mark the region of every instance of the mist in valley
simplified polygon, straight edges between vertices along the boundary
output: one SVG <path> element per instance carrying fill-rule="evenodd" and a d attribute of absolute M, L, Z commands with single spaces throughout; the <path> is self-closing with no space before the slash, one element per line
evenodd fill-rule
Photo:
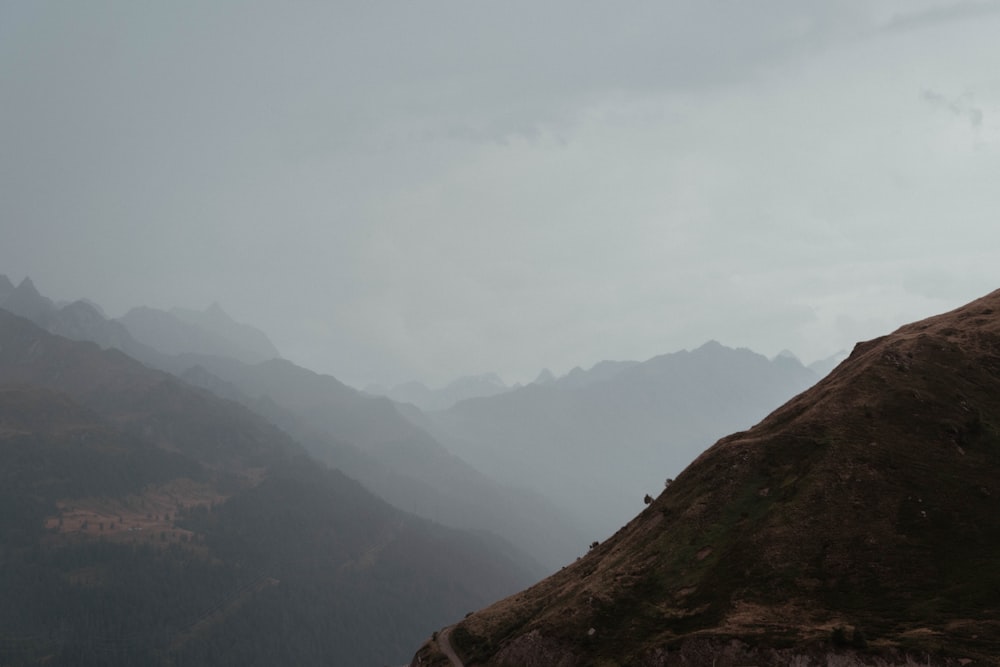
<path fill-rule="evenodd" d="M 572 566 L 653 505 L 670 483 L 721 438 L 750 429 L 835 370 L 858 344 L 989 293 L 997 284 L 1000 83 L 994 72 L 1000 4 L 989 2 L 704 3 L 397 3 L 67 4 L 16 0 L 0 6 L 0 467 L 7 475 L 0 502 L 0 664 L 403 664 L 432 633 Z"/>

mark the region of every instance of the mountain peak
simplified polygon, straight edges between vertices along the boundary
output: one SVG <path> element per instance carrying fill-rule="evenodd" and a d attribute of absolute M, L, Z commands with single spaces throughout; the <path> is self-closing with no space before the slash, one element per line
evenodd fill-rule
<path fill-rule="evenodd" d="M 539 374 L 534 381 L 533 384 L 549 384 L 555 382 L 556 378 L 552 371 L 548 368 L 544 368 Z"/>
<path fill-rule="evenodd" d="M 63 306 L 60 310 L 65 313 L 84 317 L 93 321 L 97 321 L 106 319 L 100 308 L 94 303 L 85 299 L 80 299 Z"/>
<path fill-rule="evenodd" d="M 205 313 L 211 317 L 220 320 L 231 322 L 232 318 L 228 315 L 217 301 L 214 301 L 206 308 Z"/>
<path fill-rule="evenodd" d="M 694 350 L 696 352 L 713 352 L 725 349 L 728 349 L 718 341 L 714 339 L 711 339 Z"/>
<path fill-rule="evenodd" d="M 789 349 L 785 348 L 780 351 L 776 356 L 775 354 L 774 360 L 783 359 L 793 360 L 801 363 L 798 357 Z"/>
<path fill-rule="evenodd" d="M 54 309 L 52 301 L 40 294 L 29 277 L 25 277 L 16 287 L 3 294 L 3 308 L 15 314 L 33 321 L 43 327 L 50 327 Z"/>
<path fill-rule="evenodd" d="M 157 317 L 169 315 L 181 327 L 171 326 L 173 332 L 160 330 L 160 324 L 152 323 L 147 329 L 148 343 L 153 347 L 168 345 L 172 353 L 187 351 L 198 353 L 219 354 L 239 359 L 247 363 L 256 363 L 281 356 L 279 352 L 263 332 L 250 325 L 235 321 L 226 313 L 218 302 L 214 301 L 204 310 L 174 307 L 167 311 L 156 311 Z M 153 315 L 150 309 L 144 310 L 134 309 L 137 315 L 129 325 L 139 327 L 138 314 Z M 195 339 L 199 342 L 194 348 L 183 349 Z"/>
<path fill-rule="evenodd" d="M 26 276 L 16 288 L 17 291 L 25 295 L 29 295 L 33 297 L 40 297 L 41 295 L 30 278 Z"/>

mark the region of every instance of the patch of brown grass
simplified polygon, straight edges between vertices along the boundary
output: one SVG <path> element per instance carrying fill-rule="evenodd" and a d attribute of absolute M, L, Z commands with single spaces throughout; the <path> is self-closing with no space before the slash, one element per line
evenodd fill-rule
<path fill-rule="evenodd" d="M 193 532 L 176 525 L 182 513 L 200 507 L 209 508 L 223 502 L 228 498 L 210 485 L 181 478 L 146 489 L 143 493 L 130 495 L 123 499 L 101 498 L 82 498 L 57 502 L 58 514 L 45 518 L 45 527 L 52 534 L 75 539 L 91 539 L 102 538 L 110 541 L 132 543 L 192 543 L 195 536 Z"/>

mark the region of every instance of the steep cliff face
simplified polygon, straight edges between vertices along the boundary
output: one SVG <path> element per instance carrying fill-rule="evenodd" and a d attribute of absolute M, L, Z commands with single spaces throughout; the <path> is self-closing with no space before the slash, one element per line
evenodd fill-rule
<path fill-rule="evenodd" d="M 751 430 L 725 437 L 705 452 L 636 518 L 577 562 L 527 590 L 468 617 L 450 633 L 452 643 L 468 665 L 547 665 L 800 664 L 830 664 L 831 656 L 848 664 L 959 664 L 1000 664 L 1000 453 L 1000 294 L 999 290 L 960 309 L 903 327 L 891 335 L 857 345 L 851 356 L 819 384 L 784 405 Z M 436 650 L 429 643 L 417 658 L 430 661 Z"/>

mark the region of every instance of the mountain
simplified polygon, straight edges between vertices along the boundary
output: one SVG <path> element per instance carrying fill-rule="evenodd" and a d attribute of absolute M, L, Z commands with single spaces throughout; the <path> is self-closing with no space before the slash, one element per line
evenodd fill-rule
<path fill-rule="evenodd" d="M 0 308 L 27 319 L 49 332 L 76 340 L 84 340 L 96 343 L 103 348 L 116 348 L 147 364 L 158 365 L 163 364 L 163 354 L 135 340 L 121 323 L 106 318 L 98 306 L 86 300 L 81 300 L 59 305 L 39 293 L 30 278 L 25 278 L 15 289 L 6 276 L 0 274 Z"/>
<path fill-rule="evenodd" d="M 548 384 L 553 382 L 557 379 L 550 369 L 546 368 L 539 372 L 539 374 L 533 382 L 533 384 L 542 384 L 540 385 Z"/>
<path fill-rule="evenodd" d="M 480 536 L 447 528 L 396 509 L 344 475 L 314 462 L 297 442 L 248 409 L 144 366 L 121 352 L 49 334 L 29 321 L 0 309 L 0 663 L 7 665 L 148 665 L 399 664 L 411 645 L 435 626 L 525 585 L 533 576 Z"/>
<path fill-rule="evenodd" d="M 795 360 L 781 357 L 772 361 L 747 349 L 731 349 L 712 341 L 695 350 L 662 355 L 644 362 L 602 362 L 589 371 L 575 370 L 566 375 L 492 397 L 463 401 L 446 411 L 428 414 L 432 434 L 451 451 L 500 482 L 536 489 L 590 532 L 578 546 L 579 554 L 590 541 L 610 535 L 640 507 L 645 495 L 662 489 L 666 478 L 674 476 L 709 444 L 729 432 L 751 426 L 784 401 L 816 382 L 817 377 Z"/>
<path fill-rule="evenodd" d="M 419 382 L 409 382 L 386 389 L 374 385 L 365 389 L 366 393 L 385 396 L 398 403 L 408 403 L 414 405 L 423 411 L 431 411 L 448 409 L 457 403 L 464 400 L 491 396 L 508 391 L 510 388 L 494 372 L 485 374 L 461 377 L 438 389 L 432 389 Z"/>
<path fill-rule="evenodd" d="M 539 577 L 574 557 L 586 540 L 583 531 L 547 500 L 530 491 L 505 488 L 453 455 L 430 436 L 419 412 L 381 397 L 366 396 L 330 376 L 318 374 L 279 358 L 248 365 L 234 356 L 235 345 L 180 319 L 172 312 L 136 307 L 123 318 L 147 341 L 164 349 L 160 350 L 136 340 L 121 321 L 104 319 L 97 307 L 83 300 L 60 308 L 38 293 L 29 279 L 24 280 L 15 299 L 40 327 L 70 338 L 95 342 L 102 348 L 116 348 L 149 366 L 172 373 L 187 382 L 250 408 L 298 439 L 318 459 L 341 470 L 396 506 L 452 527 L 496 534 L 486 540 Z M 208 318 L 227 319 L 218 306 L 209 308 Z M 194 354 L 207 341 L 207 348 L 220 354 Z M 0 280 L 0 299 L 4 299 L 4 287 Z"/>
<path fill-rule="evenodd" d="M 824 377 L 849 356 L 846 351 L 840 351 L 828 357 L 809 363 L 808 368 L 816 373 L 818 377 Z"/>
<path fill-rule="evenodd" d="M 315 457 L 344 471 L 396 506 L 450 526 L 493 532 L 539 563 L 539 575 L 552 571 L 577 554 L 586 536 L 570 518 L 538 494 L 529 490 L 505 488 L 450 452 L 426 431 L 427 422 L 420 412 L 384 398 L 365 395 L 329 376 L 315 373 L 283 359 L 248 365 L 232 359 L 183 354 L 173 360 L 174 367 L 187 369 L 179 373 L 185 380 L 244 403 L 299 439 Z"/>
<path fill-rule="evenodd" d="M 45 327 L 49 325 L 56 308 L 51 300 L 41 295 L 30 278 L 26 277 L 14 288 L 8 278 L 5 275 L 0 283 L 0 307 L 8 311 L 36 322 L 41 326 Z"/>
<path fill-rule="evenodd" d="M 15 286 L 5 274 L 0 274 L 0 302 L 4 301 L 10 293 L 11 293 L 15 290 Z"/>
<path fill-rule="evenodd" d="M 203 311 L 175 307 L 169 312 L 183 321 L 215 334 L 233 343 L 240 355 L 236 357 L 247 363 L 252 363 L 280 357 L 278 350 L 264 332 L 250 325 L 234 321 L 217 302 L 213 303 Z"/>
<path fill-rule="evenodd" d="M 252 364 L 280 357 L 278 351 L 264 333 L 251 326 L 235 322 L 222 309 L 218 304 L 214 303 L 204 312 L 177 308 L 167 311 L 146 307 L 133 308 L 119 319 L 138 341 L 167 355 L 190 354 L 216 355 L 237 359 L 245 363 Z"/>
<path fill-rule="evenodd" d="M 264 333 L 250 326 L 233 321 L 218 304 L 213 304 L 203 312 L 174 308 L 170 312 L 144 307 L 133 308 L 119 320 L 108 319 L 99 306 L 85 299 L 59 304 L 40 294 L 30 278 L 25 278 L 16 288 L 5 275 L 0 275 L 0 308 L 28 319 L 47 331 L 76 340 L 92 341 L 104 348 L 116 348 L 145 363 L 163 369 L 173 368 L 171 357 L 187 353 L 216 355 L 238 359 L 246 363 L 255 363 L 279 357 L 279 353 Z"/>
<path fill-rule="evenodd" d="M 635 361 L 609 361 L 605 360 L 598 363 L 588 370 L 576 367 L 567 374 L 559 378 L 552 377 L 547 381 L 557 383 L 563 387 L 574 388 L 580 388 L 608 380 L 621 372 L 640 364 Z M 546 383 L 545 380 L 536 380 L 536 382 Z"/>
<path fill-rule="evenodd" d="M 1000 290 L 956 310 L 902 327 L 892 334 L 857 345 L 848 359 L 815 386 L 787 402 L 752 429 L 723 438 L 697 458 L 639 515 L 577 562 L 527 590 L 473 614 L 420 649 L 419 665 L 440 664 L 440 645 L 449 641 L 469 665 L 626 665 L 999 665 L 1000 656 Z"/>

